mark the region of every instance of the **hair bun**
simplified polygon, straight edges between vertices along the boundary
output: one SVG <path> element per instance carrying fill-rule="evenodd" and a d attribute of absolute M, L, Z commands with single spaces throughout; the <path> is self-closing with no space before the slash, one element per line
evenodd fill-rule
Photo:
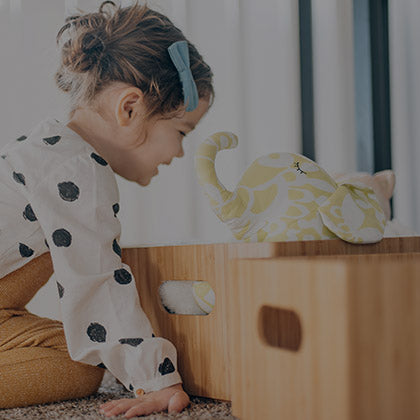
<path fill-rule="evenodd" d="M 100 62 L 100 60 L 106 48 L 104 41 L 97 35 L 92 33 L 86 33 L 81 40 L 80 50 L 81 62 L 80 61 L 81 66 L 80 71 L 86 71 L 88 70 Z"/>
<path fill-rule="evenodd" d="M 65 46 L 66 53 L 63 58 L 63 64 L 69 67 L 70 70 L 77 73 L 82 73 L 90 70 L 96 66 L 100 61 L 106 49 L 105 42 L 97 35 L 89 31 L 82 34 L 75 39 L 68 41 Z"/>
<path fill-rule="evenodd" d="M 83 53 L 93 56 L 97 56 L 100 57 L 104 51 L 105 49 L 105 44 L 104 42 L 98 35 L 90 33 L 87 33 L 83 38 L 81 48 Z"/>

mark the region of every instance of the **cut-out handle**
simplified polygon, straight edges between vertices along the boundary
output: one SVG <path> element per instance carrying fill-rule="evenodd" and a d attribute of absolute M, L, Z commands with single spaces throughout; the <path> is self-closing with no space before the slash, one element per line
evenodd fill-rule
<path fill-rule="evenodd" d="M 293 311 L 265 305 L 260 308 L 258 315 L 258 329 L 261 340 L 270 346 L 293 351 L 298 351 L 301 345 L 302 337 L 302 331 L 300 319 L 297 314 Z"/>

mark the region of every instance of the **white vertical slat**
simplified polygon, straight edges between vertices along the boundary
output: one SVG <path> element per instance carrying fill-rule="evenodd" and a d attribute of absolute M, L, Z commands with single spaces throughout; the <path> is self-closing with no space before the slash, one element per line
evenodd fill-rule
<path fill-rule="evenodd" d="M 0 100 L 0 126 L 3 128 L 0 136 L 0 147 L 7 142 L 9 137 L 11 134 L 10 126 L 7 126 L 6 122 L 10 120 L 12 114 L 10 107 L 9 100 L 11 96 L 11 86 L 12 80 L 8 80 L 10 77 L 10 68 L 12 60 L 12 52 L 10 47 L 10 43 L 13 38 L 10 32 L 10 7 L 9 0 L 2 0 L 0 12 L 0 51 L 2 64 L 1 66 L 0 90 L 2 93 Z"/>
<path fill-rule="evenodd" d="M 16 16 L 18 17 L 22 11 L 22 0 L 9 0 L 10 2 L 10 12 L 12 16 L 12 18 Z"/>
<path fill-rule="evenodd" d="M 2 129 L 0 137 L 0 146 L 17 135 L 30 129 L 49 113 L 60 117 L 64 112 L 64 100 L 54 85 L 54 74 L 57 64 L 55 45 L 55 36 L 64 19 L 64 4 L 51 0 L 27 1 L 11 0 L 7 3 L 2 3 L 0 51 L 1 56 L 0 101 L 0 125 Z"/>
<path fill-rule="evenodd" d="M 75 15 L 79 15 L 85 13 L 91 13 L 97 11 L 103 0 L 65 0 L 65 16 Z M 119 0 L 113 0 L 116 4 L 120 4 L 122 2 Z"/>
<path fill-rule="evenodd" d="M 57 66 L 57 58 L 55 46 L 55 36 L 64 21 L 64 3 L 53 0 L 24 1 L 10 0 L 10 13 L 4 21 L 2 15 L 1 26 L 2 35 L 6 37 L 0 41 L 2 64 L 0 83 L 0 102 L 1 106 L 0 123 L 2 130 L 1 140 L 5 142 L 15 138 L 19 135 L 24 134 L 42 119 L 49 115 L 59 118 L 65 115 L 65 102 L 55 86 L 54 79 L 54 73 Z M 59 304 L 57 298 L 57 288 L 54 280 L 50 280 L 36 295 L 27 306 L 28 310 L 40 316 L 60 319 Z M 3 60 L 4 55 L 8 58 Z"/>
<path fill-rule="evenodd" d="M 77 13 L 78 5 L 78 0 L 65 0 L 65 17 L 73 15 Z"/>
<path fill-rule="evenodd" d="M 14 136 L 15 131 L 24 124 L 21 117 L 20 112 L 17 112 L 18 98 L 22 92 L 22 88 L 25 84 L 29 73 L 25 71 L 25 62 L 27 62 L 24 56 L 24 32 L 21 1 L 9 0 L 9 9 L 8 18 L 6 22 L 6 42 L 3 46 L 3 50 L 9 59 L 2 61 L 2 78 L 0 85 L 4 85 L 4 91 L 8 100 L 7 106 L 2 106 L 2 114 L 0 118 L 8 123 L 3 125 L 7 129 L 1 135 L 7 134 L 8 137 L 4 138 L 4 142 L 10 141 Z"/>
<path fill-rule="evenodd" d="M 353 171 L 357 168 L 354 100 L 354 63 L 353 40 L 353 17 L 352 0 L 312 0 L 313 26 L 314 94 L 314 112 L 316 161 L 328 171 Z"/>
<path fill-rule="evenodd" d="M 264 2 L 264 8 L 257 2 L 248 0 L 240 3 L 241 17 L 241 40 L 243 52 L 242 70 L 244 74 L 244 82 L 241 88 L 245 91 L 246 97 L 243 111 L 247 122 L 245 134 L 249 160 L 253 160 L 260 155 L 274 151 L 300 151 L 300 89 L 298 24 L 297 1 L 284 1 L 268 0 Z"/>
<path fill-rule="evenodd" d="M 391 101 L 392 159 L 393 167 L 396 173 L 396 185 L 394 199 L 395 217 L 402 223 L 420 232 L 420 164 L 420 73 L 420 52 L 418 46 L 420 31 L 418 23 L 418 16 L 420 16 L 420 3 L 416 0 L 389 0 L 389 19 L 390 77 Z"/>
<path fill-rule="evenodd" d="M 214 33 L 211 37 L 201 35 L 200 42 L 206 52 L 205 58 L 211 67 L 214 75 L 215 100 L 212 108 L 198 128 L 194 135 L 193 153 L 206 137 L 215 132 L 225 130 L 235 132 L 239 137 L 239 145 L 235 150 L 221 152 L 216 161 L 216 170 L 223 184 L 229 189 L 233 189 L 239 178 L 244 166 L 246 145 L 244 138 L 243 124 L 244 120 L 243 106 L 246 96 L 245 90 L 241 89 L 244 84 L 242 68 L 243 56 L 240 28 L 240 0 L 223 1 L 218 10 L 213 10 L 213 16 L 218 16 L 217 21 L 208 22 L 208 33 Z M 192 196 L 194 201 L 194 236 L 202 240 L 220 242 L 229 240 L 231 235 L 224 225 L 217 219 L 199 186 L 194 171 Z M 200 26 L 195 24 L 194 37 L 200 35 Z"/>
<path fill-rule="evenodd" d="M 189 14 L 188 13 L 188 4 L 187 0 L 171 0 L 170 2 L 166 1 L 157 2 L 165 9 L 160 11 L 163 13 L 166 11 L 168 15 L 176 26 L 180 28 L 188 36 L 188 23 L 189 25 L 188 18 Z"/>

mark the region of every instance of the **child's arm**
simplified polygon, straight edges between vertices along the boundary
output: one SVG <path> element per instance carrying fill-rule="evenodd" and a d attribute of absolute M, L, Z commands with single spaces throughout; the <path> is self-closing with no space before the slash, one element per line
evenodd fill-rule
<path fill-rule="evenodd" d="M 105 365 L 126 387 L 134 392 L 142 388 L 146 393 L 163 389 L 182 382 L 177 370 L 176 349 L 168 340 L 154 336 L 151 326 L 141 307 L 134 278 L 129 267 L 121 262 L 121 250 L 119 245 L 120 225 L 116 213 L 119 198 L 114 174 L 107 164 L 90 153 L 68 159 L 56 170 L 50 173 L 31 191 L 29 200 L 43 230 L 51 252 L 60 299 L 60 305 L 68 348 L 72 359 L 93 365 Z"/>

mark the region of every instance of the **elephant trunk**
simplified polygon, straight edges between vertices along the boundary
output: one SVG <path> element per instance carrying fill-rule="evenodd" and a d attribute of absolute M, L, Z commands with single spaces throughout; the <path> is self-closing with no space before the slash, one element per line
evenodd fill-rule
<path fill-rule="evenodd" d="M 215 169 L 215 159 L 218 151 L 228 149 L 232 149 L 236 147 L 238 143 L 238 139 L 235 134 L 227 132 L 218 132 L 207 138 L 199 147 L 195 155 L 195 166 L 200 185 L 203 187 L 205 193 L 209 199 L 212 207 L 218 217 L 224 222 L 226 218 L 225 213 L 221 211 L 224 204 L 233 198 L 234 193 L 227 190 L 218 178 Z"/>

